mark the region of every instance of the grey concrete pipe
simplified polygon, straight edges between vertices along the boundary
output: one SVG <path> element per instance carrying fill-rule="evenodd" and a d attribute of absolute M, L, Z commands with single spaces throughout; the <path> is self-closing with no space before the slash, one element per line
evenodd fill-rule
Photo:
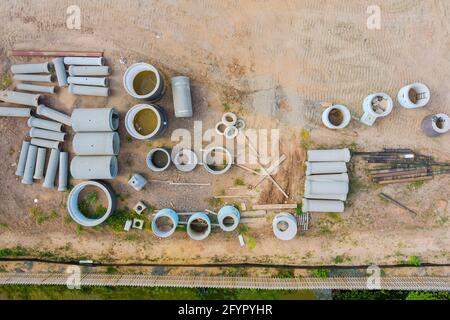
<path fill-rule="evenodd" d="M 287 212 L 278 213 L 274 218 L 272 222 L 272 227 L 274 235 L 280 240 L 287 241 L 294 239 L 297 233 L 298 228 L 297 225 L 297 221 L 295 217 L 291 214 Z"/>
<path fill-rule="evenodd" d="M 74 65 L 93 66 L 103 66 L 105 63 L 105 58 L 103 57 L 64 57 L 64 64 L 69 65 Z"/>
<path fill-rule="evenodd" d="M 50 140 L 38 138 L 32 138 L 31 140 L 31 144 L 37 146 L 52 149 L 59 149 L 61 143 L 60 141 Z"/>
<path fill-rule="evenodd" d="M 109 88 L 105 87 L 90 86 L 86 86 L 70 84 L 69 87 L 69 93 L 74 95 L 95 96 L 102 96 L 104 97 L 109 96 L 110 91 Z"/>
<path fill-rule="evenodd" d="M 116 156 L 77 156 L 72 159 L 70 164 L 70 168 L 71 176 L 76 179 L 113 179 L 117 176 L 118 172 L 118 162 Z"/>
<path fill-rule="evenodd" d="M 329 174 L 342 173 L 346 173 L 347 171 L 346 163 L 344 162 L 306 162 L 306 173 L 307 175 L 318 174 Z"/>
<path fill-rule="evenodd" d="M 42 119 L 40 119 L 32 116 L 28 119 L 27 123 L 29 127 L 32 127 L 44 129 L 59 132 L 63 131 L 62 130 L 62 126 L 63 124 L 58 122 Z"/>
<path fill-rule="evenodd" d="M 325 199 L 332 200 L 337 200 L 346 201 L 347 199 L 347 194 L 314 194 L 306 192 L 305 191 L 304 197 L 308 199 L 320 199 L 327 200 Z"/>
<path fill-rule="evenodd" d="M 28 91 L 33 92 L 40 92 L 44 93 L 53 94 L 55 93 L 55 86 L 46 86 L 36 85 L 24 83 L 18 83 L 16 86 L 16 90 Z"/>
<path fill-rule="evenodd" d="M 110 73 L 110 67 L 108 66 L 70 66 L 68 70 L 70 76 L 108 76 Z"/>
<path fill-rule="evenodd" d="M 59 163 L 60 151 L 57 149 L 52 149 L 50 155 L 46 170 L 43 186 L 46 188 L 53 189 L 55 185 L 55 181 L 56 175 L 58 168 Z"/>
<path fill-rule="evenodd" d="M 11 72 L 14 74 L 24 74 L 45 73 L 51 73 L 52 69 L 50 63 L 40 63 L 36 64 L 15 64 L 11 66 Z"/>
<path fill-rule="evenodd" d="M 41 95 L 37 94 L 33 94 L 11 91 L 7 90 L 5 91 L 0 91 L 0 100 L 5 102 L 37 107 L 39 104 L 39 102 Z"/>
<path fill-rule="evenodd" d="M 37 107 L 36 112 L 37 114 L 48 118 L 64 124 L 68 126 L 71 126 L 71 117 L 61 112 L 48 107 L 42 104 Z"/>
<path fill-rule="evenodd" d="M 69 161 L 68 152 L 60 152 L 59 159 L 59 166 L 58 187 L 58 191 L 61 192 L 67 191 L 68 181 L 68 168 L 69 164 L 68 163 Z"/>
<path fill-rule="evenodd" d="M 203 240 L 208 237 L 211 231 L 211 222 L 209 216 L 205 213 L 201 212 L 197 212 L 190 216 L 187 223 L 187 232 L 190 238 L 194 240 L 199 240 L 197 241 Z"/>
<path fill-rule="evenodd" d="M 36 163 L 34 174 L 33 178 L 37 180 L 43 179 L 44 178 L 44 174 L 46 158 L 46 148 L 39 147 L 38 149 Z"/>
<path fill-rule="evenodd" d="M 0 117 L 4 116 L 5 117 L 29 117 L 31 113 L 31 108 L 8 107 L 0 107 Z"/>
<path fill-rule="evenodd" d="M 422 120 L 421 126 L 423 131 L 427 136 L 432 137 L 436 137 L 446 133 L 450 131 L 450 117 L 442 112 L 438 114 L 430 115 L 426 117 Z"/>
<path fill-rule="evenodd" d="M 160 238 L 166 238 L 172 235 L 175 231 L 179 222 L 179 216 L 175 211 L 171 209 L 166 208 L 158 211 L 152 220 L 152 230 L 155 235 Z"/>
<path fill-rule="evenodd" d="M 350 150 L 347 148 L 343 148 L 345 149 L 322 150 L 308 150 L 307 155 L 307 161 L 312 162 L 349 162 L 351 158 Z"/>
<path fill-rule="evenodd" d="M 69 84 L 83 85 L 90 86 L 96 86 L 107 87 L 109 83 L 109 82 L 108 78 L 104 77 L 76 77 L 68 76 L 67 80 Z"/>
<path fill-rule="evenodd" d="M 192 106 L 192 101 L 190 87 L 190 79 L 185 76 L 178 76 L 176 77 L 172 77 L 171 81 L 172 85 L 172 89 L 174 108 L 176 118 L 177 117 L 192 117 L 193 113 Z"/>
<path fill-rule="evenodd" d="M 33 176 L 35 168 L 38 148 L 36 146 L 30 145 L 28 151 L 23 177 L 21 182 L 28 185 L 33 184 Z"/>
<path fill-rule="evenodd" d="M 114 155 L 118 155 L 120 147 L 120 138 L 118 132 L 87 132 L 83 133 L 77 133 L 74 135 L 72 144 L 74 153 L 79 156 L 95 156 Z"/>
<path fill-rule="evenodd" d="M 230 205 L 226 205 L 220 209 L 217 215 L 218 222 L 221 229 L 228 232 L 230 231 L 234 231 L 238 226 L 240 221 L 240 214 L 239 210 L 235 207 Z"/>
<path fill-rule="evenodd" d="M 15 174 L 18 176 L 23 176 L 25 168 L 28 151 L 30 144 L 31 143 L 27 141 L 23 141 L 22 144 L 18 162 Z"/>
<path fill-rule="evenodd" d="M 80 108 L 78 109 L 74 109 L 72 113 L 71 119 L 73 130 L 76 132 L 99 132 L 114 131 L 118 129 L 119 123 L 119 115 L 117 111 L 113 108 Z"/>
<path fill-rule="evenodd" d="M 37 128 L 32 127 L 29 133 L 30 137 L 34 138 L 38 138 L 50 140 L 59 141 L 63 142 L 65 138 L 66 133 L 53 131 Z"/>
<path fill-rule="evenodd" d="M 55 71 L 57 76 L 58 84 L 61 87 L 66 87 L 68 84 L 67 79 L 67 75 L 64 63 L 64 59 L 61 57 L 59 57 L 52 60 L 54 65 Z"/>
<path fill-rule="evenodd" d="M 344 202 L 337 200 L 322 200 L 306 199 L 304 198 L 302 202 L 302 211 L 305 212 L 331 212 L 340 213 L 344 212 L 345 208 L 344 206 Z"/>
<path fill-rule="evenodd" d="M 347 194 L 349 190 L 348 186 L 350 185 L 346 182 L 332 181 L 313 181 L 305 180 L 305 192 L 309 194 Z"/>
<path fill-rule="evenodd" d="M 36 74 L 17 74 L 13 76 L 13 79 L 16 81 L 23 81 L 38 82 L 51 83 L 53 82 L 53 78 L 51 74 L 46 75 Z"/>
<path fill-rule="evenodd" d="M 307 180 L 312 181 L 332 181 L 349 182 L 349 178 L 347 173 L 340 173 L 338 174 L 334 174 L 314 175 L 310 175 L 306 177 Z"/>

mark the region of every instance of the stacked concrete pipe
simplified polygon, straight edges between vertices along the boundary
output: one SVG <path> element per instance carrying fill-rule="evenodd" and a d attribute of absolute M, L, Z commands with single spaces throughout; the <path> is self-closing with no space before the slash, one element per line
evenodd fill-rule
<path fill-rule="evenodd" d="M 287 212 L 283 212 L 276 215 L 272 222 L 272 227 L 274 235 L 280 240 L 284 241 L 288 241 L 294 239 L 297 233 L 297 221 L 295 217 L 291 214 Z"/>

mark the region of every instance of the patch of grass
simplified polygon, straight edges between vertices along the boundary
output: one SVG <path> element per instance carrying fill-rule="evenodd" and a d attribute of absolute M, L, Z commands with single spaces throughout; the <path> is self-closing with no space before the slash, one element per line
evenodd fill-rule
<path fill-rule="evenodd" d="M 213 210 L 217 210 L 218 209 L 224 205 L 224 200 L 221 198 L 216 198 L 212 197 L 207 199 L 208 206 Z"/>
<path fill-rule="evenodd" d="M 229 112 L 231 111 L 231 107 L 229 103 L 228 102 L 224 102 L 222 105 L 223 107 L 223 111 L 225 112 Z"/>
<path fill-rule="evenodd" d="M 420 258 L 421 257 L 415 256 L 410 256 L 406 262 L 405 263 L 405 264 L 412 265 L 418 267 L 420 266 L 422 262 Z"/>
<path fill-rule="evenodd" d="M 116 194 L 116 195 L 119 200 L 120 201 L 126 203 L 129 197 L 130 197 L 129 194 Z"/>
<path fill-rule="evenodd" d="M 279 271 L 278 269 L 277 277 L 280 278 L 293 278 L 295 277 L 294 273 L 295 273 L 293 269 L 280 269 Z"/>
<path fill-rule="evenodd" d="M 245 181 L 241 178 L 236 178 L 234 181 L 234 185 L 237 186 L 245 186 Z"/>
<path fill-rule="evenodd" d="M 11 86 L 13 82 L 11 76 L 8 74 L 6 73 L 1 75 L 0 80 L 1 89 L 5 89 Z"/>
<path fill-rule="evenodd" d="M 119 272 L 119 271 L 116 267 L 112 266 L 108 266 L 106 270 L 106 274 L 115 274 Z"/>
<path fill-rule="evenodd" d="M 100 226 L 110 228 L 115 231 L 118 232 L 124 231 L 123 229 L 126 221 L 131 220 L 136 217 L 137 214 L 132 210 L 127 207 L 123 207 L 123 208 L 116 209 L 116 211 Z"/>
<path fill-rule="evenodd" d="M 331 212 L 327 213 L 327 216 L 332 220 L 336 222 L 340 221 L 341 217 L 339 213 L 338 213 Z"/>
<path fill-rule="evenodd" d="M 133 141 L 132 137 L 127 135 L 126 140 L 128 143 L 132 142 Z"/>
<path fill-rule="evenodd" d="M 29 251 L 21 246 L 17 246 L 13 248 L 10 248 L 0 249 L 0 257 L 4 258 L 9 257 L 15 258 L 16 257 L 20 257 L 27 256 L 29 255 Z"/>
<path fill-rule="evenodd" d="M 295 210 L 297 215 L 301 215 L 305 212 L 302 211 L 302 205 L 303 204 L 299 203 L 298 202 L 297 207 Z"/>
<path fill-rule="evenodd" d="M 30 211 L 32 216 L 33 216 L 37 224 L 39 224 L 39 225 L 43 223 L 47 220 L 49 219 L 49 215 L 43 211 L 40 207 L 32 207 Z"/>
<path fill-rule="evenodd" d="M 238 232 L 243 235 L 245 235 L 248 231 L 249 229 L 247 225 L 245 224 L 241 224 L 243 223 L 239 224 L 238 228 Z"/>
<path fill-rule="evenodd" d="M 300 132 L 301 141 L 301 145 L 304 150 L 307 150 L 310 146 L 310 132 L 308 130 L 302 129 Z"/>
<path fill-rule="evenodd" d="M 324 279 L 328 278 L 331 271 L 332 270 L 320 268 L 318 269 L 314 269 L 312 272 L 315 277 L 319 278 Z"/>
<path fill-rule="evenodd" d="M 413 191 L 418 189 L 424 185 L 425 184 L 425 180 L 419 180 L 415 181 L 411 183 L 407 186 L 408 190 Z"/>
<path fill-rule="evenodd" d="M 256 239 L 253 237 L 249 237 L 251 236 L 247 237 L 246 242 L 247 248 L 250 250 L 254 250 L 256 247 Z"/>
<path fill-rule="evenodd" d="M 126 236 L 125 234 L 124 240 L 129 241 L 134 241 L 139 239 L 139 237 L 137 235 L 133 234 L 127 234 Z"/>

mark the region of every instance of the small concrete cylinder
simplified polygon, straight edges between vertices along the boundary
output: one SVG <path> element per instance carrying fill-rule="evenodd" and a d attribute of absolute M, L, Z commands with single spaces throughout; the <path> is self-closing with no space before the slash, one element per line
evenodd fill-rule
<path fill-rule="evenodd" d="M 194 151 L 187 149 L 182 149 L 176 152 L 173 149 L 172 153 L 172 161 L 177 169 L 183 172 L 188 172 L 193 171 L 196 167 L 198 163 L 198 158 Z"/>
<path fill-rule="evenodd" d="M 391 97 L 385 93 L 376 93 L 368 96 L 364 99 L 363 104 L 363 109 L 364 113 L 360 120 L 360 122 L 366 125 L 371 126 L 374 124 L 377 118 L 384 117 L 391 113 L 394 106 L 393 102 Z"/>
<path fill-rule="evenodd" d="M 192 101 L 190 87 L 190 81 L 189 77 L 183 76 L 171 77 L 172 91 L 175 115 L 178 119 L 180 117 L 192 117 L 193 113 L 192 106 Z"/>
<path fill-rule="evenodd" d="M 197 212 L 190 216 L 187 223 L 187 232 L 190 238 L 198 241 L 206 239 L 209 235 L 211 231 L 211 223 L 210 219 L 208 215 L 202 212 Z"/>
<path fill-rule="evenodd" d="M 69 161 L 68 152 L 60 152 L 59 163 L 59 170 L 58 187 L 58 191 L 61 192 L 67 191 L 68 181 L 68 163 Z"/>
<path fill-rule="evenodd" d="M 109 82 L 108 78 L 104 77 L 76 77 L 68 76 L 67 80 L 69 84 L 83 85 L 90 86 L 96 86 L 107 87 L 109 83 Z"/>
<path fill-rule="evenodd" d="M 141 140 L 147 140 L 154 139 L 162 135 L 168 126 L 168 122 L 166 112 L 160 107 L 156 105 L 143 104 L 139 104 L 131 108 L 127 113 L 125 117 L 125 126 L 127 131 L 133 138 Z M 141 127 L 142 123 L 137 120 L 145 117 L 141 116 L 144 115 L 149 119 L 144 119 L 146 122 L 156 118 L 154 122 L 154 126 L 148 130 Z"/>
<path fill-rule="evenodd" d="M 0 118 L 1 116 L 8 117 L 29 117 L 31 113 L 31 108 L 8 107 L 0 107 Z"/>
<path fill-rule="evenodd" d="M 427 136 L 432 137 L 436 137 L 446 133 L 450 130 L 450 118 L 448 115 L 441 113 L 438 114 L 430 115 L 424 118 L 421 125 L 423 131 Z"/>
<path fill-rule="evenodd" d="M 39 180 L 44 178 L 44 174 L 46 159 L 46 148 L 39 147 L 38 149 L 36 163 L 34 174 L 33 178 Z"/>
<path fill-rule="evenodd" d="M 11 91 L 0 91 L 0 100 L 5 102 L 18 104 L 30 106 L 38 106 L 41 95 L 37 94 L 32 94 L 19 92 Z"/>
<path fill-rule="evenodd" d="M 166 208 L 158 211 L 152 220 L 152 231 L 157 237 L 164 238 L 170 237 L 174 233 L 179 222 L 179 216 L 174 210 Z"/>
<path fill-rule="evenodd" d="M 310 162 L 349 162 L 351 158 L 351 154 L 349 149 L 347 148 L 343 148 L 345 149 L 323 150 L 308 150 L 307 154 L 309 163 Z"/>
<path fill-rule="evenodd" d="M 240 220 L 240 213 L 238 209 L 233 206 L 227 205 L 220 209 L 217 216 L 219 225 L 222 230 L 228 232 L 233 231 L 238 227 Z"/>
<path fill-rule="evenodd" d="M 326 109 L 322 114 L 322 121 L 325 126 L 330 129 L 342 129 L 348 126 L 351 120 L 351 116 L 350 112 L 346 106 L 342 105 L 335 105 Z"/>
<path fill-rule="evenodd" d="M 402 88 L 399 92 L 397 98 L 400 105 L 405 108 L 410 109 L 420 108 L 426 106 L 430 100 L 431 96 L 430 90 L 425 84 L 419 83 L 413 83 Z"/>
<path fill-rule="evenodd" d="M 213 147 L 203 152 L 203 165 L 206 171 L 212 174 L 218 175 L 226 173 L 231 167 L 233 163 L 233 158 L 230 152 L 226 149 L 222 147 Z M 223 155 L 225 155 L 225 159 L 219 162 L 216 160 L 223 159 Z M 221 155 L 215 155 L 219 153 Z"/>
<path fill-rule="evenodd" d="M 65 138 L 66 133 L 47 130 L 38 128 L 32 127 L 29 133 L 31 138 L 38 138 L 50 140 L 59 141 L 63 142 Z"/>
<path fill-rule="evenodd" d="M 31 144 L 37 146 L 52 149 L 59 149 L 61 143 L 60 141 L 43 139 L 39 138 L 32 138 L 31 140 Z"/>
<path fill-rule="evenodd" d="M 348 188 L 348 183 L 346 182 L 332 181 L 312 181 L 306 180 L 305 183 L 305 192 L 309 194 L 347 194 L 349 189 Z"/>
<path fill-rule="evenodd" d="M 64 63 L 64 59 L 61 57 L 59 57 L 52 60 L 55 70 L 57 76 L 58 84 L 61 87 L 66 87 L 68 84 L 67 79 L 67 75 Z"/>
<path fill-rule="evenodd" d="M 118 129 L 119 123 L 119 116 L 117 111 L 113 108 L 79 108 L 73 110 L 71 118 L 72 125 L 74 132 L 99 132 L 114 131 Z"/>
<path fill-rule="evenodd" d="M 40 92 L 44 93 L 53 94 L 55 93 L 55 87 L 53 86 L 46 86 L 36 85 L 23 83 L 19 83 L 16 85 L 16 89 L 18 90 L 34 92 Z"/>
<path fill-rule="evenodd" d="M 11 66 L 11 72 L 14 74 L 24 74 L 45 73 L 51 73 L 51 64 L 49 63 L 40 63 L 36 64 L 15 64 Z"/>
<path fill-rule="evenodd" d="M 52 149 L 50 155 L 47 167 L 43 184 L 43 187 L 51 189 L 53 189 L 55 185 L 55 179 L 58 168 L 59 163 L 60 151 L 57 149 Z"/>
<path fill-rule="evenodd" d="M 166 150 L 162 148 L 153 148 L 155 149 L 151 149 L 147 155 L 146 159 L 147 167 L 151 170 L 155 172 L 160 172 L 164 171 L 169 167 L 171 162 L 171 158 L 169 152 Z"/>
<path fill-rule="evenodd" d="M 17 74 L 13 76 L 13 79 L 16 81 L 23 81 L 38 82 L 51 83 L 53 82 L 53 78 L 51 74 L 46 75 L 30 74 Z"/>
<path fill-rule="evenodd" d="M 23 141 L 22 144 L 18 162 L 15 174 L 18 176 L 23 176 L 25 168 L 28 151 L 30 144 L 31 143 L 27 141 Z"/>
<path fill-rule="evenodd" d="M 32 116 L 28 119 L 27 123 L 29 127 L 32 127 L 44 129 L 59 132 L 63 131 L 62 130 L 62 126 L 63 124 L 58 122 L 42 119 L 40 119 Z"/>
<path fill-rule="evenodd" d="M 333 212 L 340 213 L 344 212 L 344 204 L 342 201 L 334 200 L 321 200 L 305 199 L 304 197 L 302 204 L 302 211 L 305 212 Z"/>
<path fill-rule="evenodd" d="M 288 241 L 294 239 L 297 233 L 297 222 L 295 217 L 291 214 L 286 212 L 282 212 L 274 217 L 272 224 L 273 233 L 279 240 Z"/>
<path fill-rule="evenodd" d="M 36 112 L 37 114 L 48 118 L 64 124 L 68 126 L 71 126 L 71 117 L 61 112 L 48 107 L 42 104 L 37 107 Z"/>
<path fill-rule="evenodd" d="M 25 168 L 23 178 L 21 182 L 25 184 L 29 185 L 33 183 L 33 176 L 35 169 L 36 164 L 37 152 L 38 148 L 36 146 L 30 145 L 28 151 Z"/>
<path fill-rule="evenodd" d="M 94 66 L 100 66 L 104 65 L 105 61 L 105 57 L 64 57 L 64 64 L 69 65 L 75 65 Z"/>
<path fill-rule="evenodd" d="M 346 163 L 344 162 L 306 162 L 306 175 L 319 174 L 329 174 L 342 173 L 346 173 L 347 171 Z"/>
<path fill-rule="evenodd" d="M 72 159 L 70 166 L 70 170 L 71 174 L 74 179 L 113 179 L 117 176 L 118 172 L 118 164 L 117 157 L 113 156 L 77 156 Z"/>
<path fill-rule="evenodd" d="M 135 98 L 153 102 L 155 102 L 161 99 L 165 92 L 165 83 L 164 78 L 159 70 L 152 65 L 145 63 L 137 63 L 130 66 L 126 71 L 123 77 L 123 85 L 128 94 Z M 147 79 L 143 79 L 144 75 L 148 75 Z M 144 86 L 147 84 L 151 84 L 151 86 Z M 150 82 L 154 81 L 154 83 Z"/>
<path fill-rule="evenodd" d="M 110 73 L 110 67 L 108 66 L 72 66 L 74 65 L 70 66 L 68 71 L 70 76 L 108 76 Z"/>
<path fill-rule="evenodd" d="M 83 133 L 77 133 L 74 135 L 72 144 L 74 153 L 79 156 L 108 155 L 118 155 L 120 147 L 120 140 L 118 132 L 85 132 Z"/>
<path fill-rule="evenodd" d="M 104 97 L 109 96 L 109 92 L 110 92 L 109 88 L 92 86 L 85 86 L 70 84 L 69 87 L 69 93 L 74 95 L 95 96 L 102 96 Z"/>

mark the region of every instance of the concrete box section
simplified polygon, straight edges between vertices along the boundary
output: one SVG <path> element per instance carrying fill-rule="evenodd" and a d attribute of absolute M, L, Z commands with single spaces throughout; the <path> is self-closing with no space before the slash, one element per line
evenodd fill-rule
<path fill-rule="evenodd" d="M 75 134 L 72 142 L 74 153 L 79 156 L 108 155 L 118 155 L 120 148 L 120 140 L 118 132 L 84 132 L 82 133 L 77 133 Z"/>
<path fill-rule="evenodd" d="M 71 117 L 72 127 L 75 132 L 99 132 L 116 131 L 119 126 L 119 115 L 117 111 L 113 108 L 79 108 L 73 110 Z"/>
<path fill-rule="evenodd" d="M 118 161 L 116 156 L 77 156 L 72 159 L 70 166 L 70 173 L 74 179 L 114 179 L 118 174 Z"/>

